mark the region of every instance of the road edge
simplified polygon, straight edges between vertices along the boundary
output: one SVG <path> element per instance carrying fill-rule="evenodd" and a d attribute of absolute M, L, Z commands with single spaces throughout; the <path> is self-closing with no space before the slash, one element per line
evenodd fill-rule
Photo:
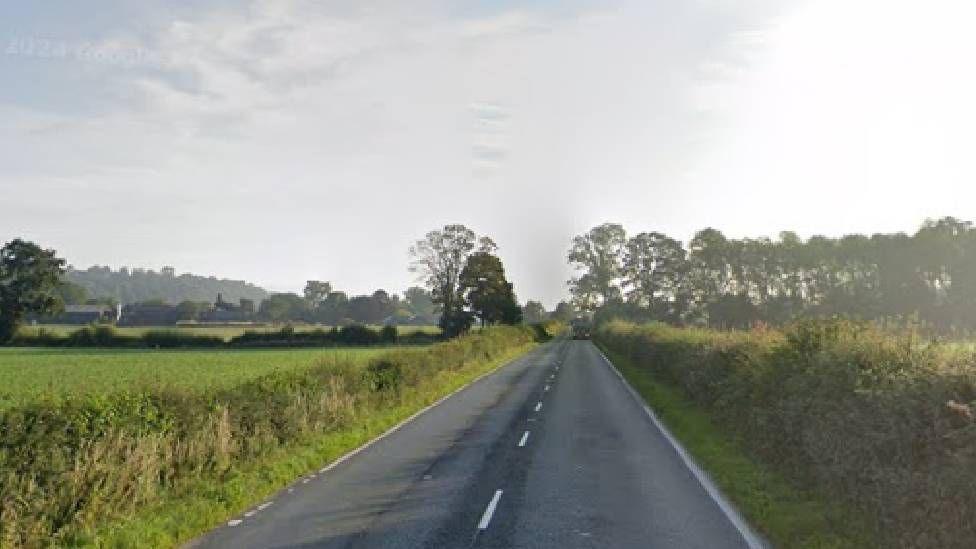
<path fill-rule="evenodd" d="M 754 530 L 730 501 L 715 484 L 705 470 L 699 465 L 645 401 L 604 353 L 598 345 L 592 344 L 606 364 L 617 377 L 630 395 L 643 410 L 650 421 L 669 443 L 685 465 L 739 533 L 750 549 L 769 549 L 774 547 Z"/>
<path fill-rule="evenodd" d="M 280 496 L 297 487 L 305 480 L 318 475 L 327 473 L 366 450 L 373 445 L 393 434 L 417 419 L 427 412 L 486 378 L 497 373 L 503 368 L 523 359 L 545 347 L 557 339 L 540 343 L 520 354 L 479 375 L 428 405 L 415 412 L 370 440 L 353 449 L 348 451 L 320 468 L 314 469 L 308 473 L 299 476 L 293 481 L 261 501 L 276 501 Z M 231 518 L 214 527 L 207 530 L 177 546 L 181 549 L 192 549 L 198 546 L 200 540 L 211 532 L 225 528 L 233 528 L 243 523 L 241 517 L 247 513 L 238 513 Z"/>

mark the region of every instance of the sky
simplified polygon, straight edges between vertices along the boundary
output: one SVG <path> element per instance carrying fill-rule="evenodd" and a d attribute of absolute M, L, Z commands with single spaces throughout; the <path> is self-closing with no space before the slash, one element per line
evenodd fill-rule
<path fill-rule="evenodd" d="M 976 34 L 969 32 L 976 6 L 967 1 L 811 0 L 412 1 L 208 0 L 92 1 L 4 2 L 0 15 L 0 241 L 22 236 L 56 249 L 77 268 L 99 265 L 159 268 L 248 280 L 275 291 L 300 291 L 307 279 L 328 280 L 346 292 L 400 291 L 417 282 L 408 269 L 410 244 L 430 230 L 458 222 L 494 239 L 520 300 L 541 299 L 549 308 L 566 296 L 566 252 L 572 237 L 604 221 L 620 222 L 631 232 L 657 230 L 685 241 L 707 225 L 734 237 L 774 235 L 789 229 L 802 235 L 914 231 L 924 219 L 948 215 L 976 220 Z"/>

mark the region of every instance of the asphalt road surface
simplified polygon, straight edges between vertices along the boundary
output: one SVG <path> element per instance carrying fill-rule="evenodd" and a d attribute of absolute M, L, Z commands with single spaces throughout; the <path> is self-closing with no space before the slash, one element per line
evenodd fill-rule
<path fill-rule="evenodd" d="M 335 467 L 303 478 L 252 510 L 189 544 L 196 548 L 425 548 L 460 547 L 573 548 L 577 547 L 724 548 L 757 547 L 762 545 L 712 488 L 695 473 L 591 342 L 558 340 L 541 347 L 467 387 Z"/>

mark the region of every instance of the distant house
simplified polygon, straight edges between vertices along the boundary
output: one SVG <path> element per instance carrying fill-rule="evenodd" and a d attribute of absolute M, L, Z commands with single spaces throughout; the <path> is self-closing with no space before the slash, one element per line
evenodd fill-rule
<path fill-rule="evenodd" d="M 206 323 L 235 323 L 251 321 L 254 313 L 254 301 L 246 299 L 241 299 L 239 306 L 223 300 L 222 294 L 218 293 L 216 301 L 210 310 L 203 312 L 200 316 L 199 321 Z"/>
<path fill-rule="evenodd" d="M 177 308 L 173 305 L 162 303 L 138 303 L 126 305 L 122 309 L 121 317 L 118 322 L 118 326 L 171 326 L 176 324 L 179 318 L 179 313 Z"/>
<path fill-rule="evenodd" d="M 83 325 L 93 323 L 112 323 L 118 320 L 118 308 L 104 305 L 66 305 L 64 311 L 59 314 L 48 316 L 39 316 L 31 318 L 31 322 L 39 324 L 54 324 Z"/>

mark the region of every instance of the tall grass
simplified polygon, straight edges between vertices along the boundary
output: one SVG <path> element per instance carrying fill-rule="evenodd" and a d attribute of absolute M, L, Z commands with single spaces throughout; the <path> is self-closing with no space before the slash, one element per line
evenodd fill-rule
<path fill-rule="evenodd" d="M 95 543 L 91 536 L 99 527 L 151 506 L 165 494 L 178 493 L 200 479 L 232 478 L 241 466 L 326 433 L 370 422 L 371 417 L 391 408 L 429 398 L 444 387 L 441 380 L 467 368 L 496 359 L 533 341 L 535 334 L 531 328 L 490 328 L 476 334 L 428 347 L 396 350 L 372 359 L 364 368 L 347 361 L 324 361 L 305 371 L 278 372 L 234 386 L 203 391 L 164 389 L 88 396 L 56 402 L 36 402 L 0 412 L 0 546 L 14 548 Z"/>
<path fill-rule="evenodd" d="M 976 359 L 974 353 L 936 344 L 923 344 L 910 334 L 892 335 L 867 325 L 841 321 L 809 321 L 778 331 L 765 330 L 731 333 L 615 322 L 602 326 L 595 336 L 603 345 L 680 388 L 722 426 L 743 442 L 757 458 L 798 486 L 821 493 L 870 518 L 874 529 L 869 535 L 882 547 L 976 547 L 976 428 L 972 407 L 976 398 Z"/>

